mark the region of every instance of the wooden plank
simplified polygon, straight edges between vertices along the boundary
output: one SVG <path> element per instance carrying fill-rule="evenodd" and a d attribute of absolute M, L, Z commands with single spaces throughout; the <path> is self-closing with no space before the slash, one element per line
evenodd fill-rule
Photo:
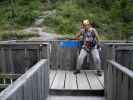
<path fill-rule="evenodd" d="M 133 80 L 130 79 L 129 83 L 129 87 L 128 91 L 129 95 L 128 93 L 129 97 L 128 95 L 129 100 L 132 100 L 133 96 Z"/>
<path fill-rule="evenodd" d="M 31 87 L 31 84 L 30 79 L 27 79 L 27 80 L 24 85 L 24 100 L 31 100 L 31 96 L 32 96 L 30 91 Z M 37 85 L 37 84 L 36 83 L 36 85 Z M 37 91 L 37 90 L 36 89 L 36 91 Z"/>
<path fill-rule="evenodd" d="M 71 90 L 76 89 L 77 89 L 76 76 L 72 73 L 74 72 L 68 71 L 67 70 L 66 75 L 65 88 L 66 89 L 73 89 Z"/>
<path fill-rule="evenodd" d="M 11 84 L 0 84 L 0 90 L 1 88 L 4 89 L 9 85 Z"/>
<path fill-rule="evenodd" d="M 26 41 L 28 42 L 20 41 L 22 42 L 16 41 L 11 41 L 13 40 L 9 41 L 4 41 L 2 42 L 1 40 L 0 45 L 3 46 L 4 45 L 9 46 L 14 45 L 12 46 L 17 45 L 25 45 L 23 46 L 32 45 L 37 45 L 41 44 L 46 45 L 48 44 L 47 41 L 39 42 L 41 41 L 36 42 L 38 41 Z"/>
<path fill-rule="evenodd" d="M 56 76 L 57 71 L 55 70 L 50 70 L 49 79 L 49 87 L 51 88 L 52 85 Z"/>
<path fill-rule="evenodd" d="M 90 96 L 54 96 L 50 95 L 48 98 L 48 100 L 105 100 L 105 98 L 104 97 L 100 97 Z"/>
<path fill-rule="evenodd" d="M 57 71 L 57 74 L 54 81 L 52 87 L 51 85 L 51 89 L 64 89 L 64 85 L 65 77 L 65 71 Z"/>
<path fill-rule="evenodd" d="M 37 83 L 36 85 L 36 80 L 35 79 L 37 75 L 35 74 L 31 77 L 32 89 L 31 87 L 32 92 L 32 96 L 33 98 L 31 99 L 36 100 L 37 99 L 36 96 L 36 89 L 37 91 L 36 87 Z"/>
<path fill-rule="evenodd" d="M 121 85 L 122 83 L 121 92 L 121 100 L 126 100 L 127 99 L 129 94 L 128 91 L 129 83 L 129 79 L 127 75 L 123 74 L 122 80 Z"/>
<path fill-rule="evenodd" d="M 15 44 L 17 45 L 0 45 L 0 47 L 4 47 L 5 49 L 12 48 L 14 50 L 19 49 L 20 50 L 25 48 L 35 50 L 41 46 L 39 44 L 37 45 L 28 44 L 30 45 L 25 45 L 17 44 L 19 45 Z"/>
<path fill-rule="evenodd" d="M 120 46 L 122 45 L 117 46 L 116 50 L 129 50 L 127 51 L 131 50 L 129 51 L 133 50 L 133 44 L 129 46 L 129 45 Z"/>
<path fill-rule="evenodd" d="M 96 77 L 95 73 L 92 71 L 85 71 L 85 72 L 87 76 L 88 81 L 89 79 L 91 89 L 93 90 L 98 89 L 103 89 L 102 85 L 100 83 Z"/>
<path fill-rule="evenodd" d="M 40 59 L 47 59 L 49 63 L 50 55 L 50 44 L 46 46 L 40 45 L 41 57 Z"/>
<path fill-rule="evenodd" d="M 108 71 L 107 73 L 108 69 L 108 63 L 107 65 L 104 69 L 104 92 L 105 90 L 104 94 L 107 99 L 107 88 L 108 84 L 106 83 L 108 82 L 107 79 L 108 81 L 107 75 Z"/>
<path fill-rule="evenodd" d="M 108 80 L 109 85 L 107 86 L 109 86 L 108 89 L 109 95 L 108 96 L 110 100 L 113 100 L 113 95 L 112 97 L 113 89 L 113 67 L 111 66 L 107 67 L 109 68 L 108 75 L 109 75 Z M 119 100 L 119 99 L 118 98 L 118 100 Z"/>
<path fill-rule="evenodd" d="M 104 73 L 102 71 L 102 76 L 96 76 L 98 80 L 99 80 L 103 88 L 104 88 Z"/>
<path fill-rule="evenodd" d="M 41 77 L 41 73 L 40 73 L 42 69 L 41 68 L 39 69 L 38 70 L 37 74 L 38 78 L 37 76 L 38 82 L 38 92 L 39 96 L 38 100 L 41 100 L 41 95 L 42 97 L 41 90 L 42 89 L 41 85 L 42 87 L 41 82 L 42 84 L 41 80 L 42 82 Z"/>
<path fill-rule="evenodd" d="M 37 61 L 37 50 L 32 50 L 30 49 L 28 50 L 29 52 L 27 56 L 29 63 L 29 67 L 27 68 L 29 68 L 34 65 Z M 43 59 L 42 57 L 41 59 Z"/>
<path fill-rule="evenodd" d="M 59 56 L 59 60 L 60 68 L 64 70 L 71 70 L 75 69 L 76 63 L 77 58 L 76 60 L 77 57 L 77 48 L 75 47 L 58 47 Z"/>
<path fill-rule="evenodd" d="M 10 67 L 9 65 L 10 69 L 9 67 L 10 70 L 9 71 L 10 73 L 14 73 L 14 65 L 12 53 L 12 49 L 9 48 L 9 63 Z"/>
<path fill-rule="evenodd" d="M 121 50 L 120 51 L 116 51 L 116 55 L 117 59 L 116 61 L 120 64 L 124 66 L 129 68 L 132 61 L 131 62 L 131 57 L 132 55 L 130 51 L 129 50 L 125 51 Z"/>
<path fill-rule="evenodd" d="M 47 71 L 46 67 L 43 67 L 40 70 L 41 77 L 40 80 L 41 80 L 41 91 L 40 92 L 41 92 L 41 100 L 43 100 L 45 97 L 47 93 L 45 89 L 47 88 L 47 89 L 49 89 L 49 84 L 47 86 L 46 81 L 48 81 L 48 80 L 46 80 L 46 77 L 48 77 L 49 78 L 48 75 L 49 75 L 49 71 Z M 45 93 L 45 95 L 43 95 Z M 45 74 L 47 74 L 45 75 Z M 37 100 L 35 99 L 35 100 Z M 47 73 L 46 73 L 47 72 Z"/>
<path fill-rule="evenodd" d="M 133 50 L 131 51 L 130 52 L 130 63 L 129 61 L 130 65 L 130 69 L 133 70 Z"/>
<path fill-rule="evenodd" d="M 6 73 L 6 61 L 5 56 L 5 52 L 4 48 L 1 48 L 1 58 L 2 70 L 3 73 Z"/>
<path fill-rule="evenodd" d="M 117 93 L 116 100 L 121 100 L 121 87 L 122 89 L 121 85 L 122 87 L 121 82 L 121 78 L 122 74 L 121 76 L 122 72 L 116 69 L 117 71 L 117 78 L 116 89 Z M 113 87 L 111 85 L 110 83 L 110 87 Z M 110 95 L 111 96 L 112 96 L 111 92 Z"/>
<path fill-rule="evenodd" d="M 25 65 L 26 67 L 25 62 L 27 59 L 26 57 L 25 59 L 25 54 L 24 49 L 21 50 L 17 49 L 12 51 L 13 53 L 14 67 L 14 72 L 16 73 L 23 74 L 25 71 Z"/>
<path fill-rule="evenodd" d="M 78 89 L 83 90 L 89 90 L 90 88 L 90 86 L 86 76 L 84 72 L 79 73 L 81 74 L 77 74 L 77 79 Z"/>
<path fill-rule="evenodd" d="M 28 70 L 30 65 L 29 56 L 29 50 L 26 48 L 24 48 L 24 62 L 25 66 L 24 71 L 27 71 Z"/>
<path fill-rule="evenodd" d="M 44 92 L 42 93 L 46 93 L 43 95 L 45 96 L 45 100 L 46 100 L 47 96 L 48 98 L 49 92 L 49 76 L 48 78 L 49 73 L 48 75 L 49 70 L 49 66 L 48 65 L 50 64 L 46 64 L 43 68 L 42 66 L 43 71 L 42 74 L 43 72 L 44 85 Z"/>
<path fill-rule="evenodd" d="M 40 49 L 37 49 L 37 60 L 39 61 L 41 57 L 40 53 Z"/>
<path fill-rule="evenodd" d="M 0 78 L 6 78 L 11 79 L 9 78 L 16 79 L 22 75 L 23 74 L 0 74 Z"/>
<path fill-rule="evenodd" d="M 34 93 L 34 100 L 37 100 L 38 98 L 38 89 L 37 84 L 38 86 L 38 79 L 37 74 L 38 73 L 34 74 L 33 78 L 34 77 L 33 89 Z"/>
<path fill-rule="evenodd" d="M 50 60 L 50 65 L 51 69 L 57 69 L 58 67 L 58 58 L 57 60 L 58 56 L 59 56 L 57 50 L 58 52 L 57 47 L 57 42 L 53 41 L 51 41 L 51 47 Z"/>
<path fill-rule="evenodd" d="M 113 81 L 112 93 L 113 97 L 112 95 L 112 100 L 115 100 L 116 98 L 117 92 L 116 94 L 117 90 L 116 92 L 117 88 L 117 78 L 118 74 L 117 76 L 117 71 L 114 67 L 113 69 L 113 74 L 111 76 L 113 77 L 112 81 Z"/>

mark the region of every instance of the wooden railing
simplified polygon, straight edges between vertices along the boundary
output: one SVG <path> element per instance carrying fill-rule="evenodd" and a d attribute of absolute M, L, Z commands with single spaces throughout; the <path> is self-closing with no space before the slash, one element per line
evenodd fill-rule
<path fill-rule="evenodd" d="M 106 67 L 107 65 L 106 61 L 107 59 L 109 60 L 113 60 L 124 66 L 129 68 L 129 69 L 133 70 L 133 65 L 132 67 L 133 63 L 133 42 L 129 41 L 131 42 L 125 43 L 126 42 L 114 43 L 104 43 L 103 48 L 102 46 L 103 58 L 102 62 L 103 60 L 102 64 L 103 62 L 102 66 Z"/>
<path fill-rule="evenodd" d="M 48 95 L 49 82 L 48 77 L 48 62 L 49 61 L 41 59 L 43 60 L 41 60 L 36 64 L 32 67 L 25 73 L 20 77 L 13 83 L 10 85 L 4 90 L 0 93 L 0 100 L 46 100 Z"/>
<path fill-rule="evenodd" d="M 76 68 L 76 65 L 77 57 L 79 53 L 79 47 L 75 46 L 67 47 L 61 47 L 60 44 L 65 41 L 71 41 L 69 40 L 59 40 L 41 41 L 22 40 L 19 41 L 14 40 L 10 41 L 1 41 L 0 44 L 0 55 L 3 56 L 3 59 L 0 59 L 0 67 L 0 71 L 9 73 L 10 72 L 15 73 L 17 72 L 19 74 L 24 72 L 39 59 L 44 59 L 47 57 L 43 57 L 39 55 L 45 55 L 50 53 L 50 57 L 49 55 L 50 61 L 50 68 L 53 69 L 73 70 L 77 69 Z M 102 62 L 102 68 L 106 67 L 106 62 L 105 64 L 106 59 L 112 58 L 111 59 L 116 58 L 115 56 L 117 47 L 122 46 L 129 46 L 133 45 L 133 41 L 127 41 L 113 40 L 111 41 L 107 40 L 108 41 L 104 40 L 105 41 L 101 41 L 102 47 L 102 51 L 101 49 L 100 54 Z M 93 65 L 93 61 L 90 59 L 89 58 L 87 63 L 87 59 L 85 59 L 85 61 L 82 67 L 84 69 L 95 69 Z M 45 46 L 46 43 L 50 44 L 50 46 L 49 53 L 45 52 L 46 50 L 47 45 Z M 16 60 L 17 56 L 14 55 L 14 50 L 17 54 L 15 55 L 21 56 L 21 60 L 17 59 Z M 19 49 L 14 49 L 20 46 L 21 44 L 23 48 Z M 5 65 L 4 59 L 10 63 L 6 64 Z M 15 60 L 13 61 L 11 60 L 12 56 Z M 78 40 L 70 40 L 75 42 Z M 28 55 L 33 55 L 32 57 Z M 20 64 L 20 61 L 23 61 L 23 63 L 21 62 Z M 6 51 L 5 48 L 5 47 L 7 47 Z M 6 56 L 5 53 L 8 53 Z M 23 66 L 22 70 L 21 67 L 21 66 Z M 43 43 L 43 47 L 42 45 Z M 18 67 L 19 65 L 19 69 Z M 34 47 L 36 48 L 33 48 Z M 10 59 L 7 59 L 8 58 Z M 5 66 L 7 67 L 4 67 Z M 13 66 L 15 67 L 12 67 Z"/>
<path fill-rule="evenodd" d="M 23 43 L 11 41 L 10 42 L 8 41 L 1 41 L 0 44 L 0 74 L 22 74 L 27 70 L 33 66 L 35 64 L 41 59 L 49 59 L 49 47 L 48 43 L 44 42 L 42 43 L 28 42 L 24 43 L 23 41 Z"/>
<path fill-rule="evenodd" d="M 131 70 L 130 70 L 124 66 L 121 65 L 114 61 L 110 60 L 105 68 L 104 73 L 105 71 L 104 75 L 105 73 L 104 77 L 105 75 L 104 79 L 105 81 L 104 80 L 105 84 L 105 94 L 106 100 L 133 100 L 133 71 Z"/>

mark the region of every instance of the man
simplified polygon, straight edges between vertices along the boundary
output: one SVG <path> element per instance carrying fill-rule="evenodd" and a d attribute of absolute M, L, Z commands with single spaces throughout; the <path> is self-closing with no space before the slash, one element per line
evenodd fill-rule
<path fill-rule="evenodd" d="M 81 44 L 83 44 L 79 55 L 77 61 L 77 68 L 75 72 L 73 73 L 76 74 L 80 73 L 80 70 L 85 58 L 88 54 L 88 53 L 92 54 L 93 60 L 96 67 L 97 65 L 97 75 L 100 76 L 101 76 L 101 62 L 98 50 L 99 46 L 100 42 L 99 44 L 99 39 L 98 32 L 93 28 L 92 27 L 88 19 L 84 20 L 82 22 L 83 27 L 82 25 L 82 30 L 80 30 L 80 32 L 76 37 L 76 38 L 82 36 L 83 43 Z"/>

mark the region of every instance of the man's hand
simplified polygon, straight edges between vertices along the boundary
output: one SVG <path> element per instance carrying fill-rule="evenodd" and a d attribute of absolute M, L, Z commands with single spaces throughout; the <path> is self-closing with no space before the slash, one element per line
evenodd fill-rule
<path fill-rule="evenodd" d="M 67 40 L 80 40 L 80 38 L 64 38 Z"/>
<path fill-rule="evenodd" d="M 65 38 L 65 40 L 74 40 L 74 38 L 67 38 L 69 37 Z"/>

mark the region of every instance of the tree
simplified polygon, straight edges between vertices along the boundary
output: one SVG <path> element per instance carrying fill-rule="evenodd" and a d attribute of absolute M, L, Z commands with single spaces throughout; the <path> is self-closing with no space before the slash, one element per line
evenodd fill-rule
<path fill-rule="evenodd" d="M 10 0 L 11 15 L 10 16 L 12 26 L 15 22 L 15 19 L 17 15 L 17 11 L 16 0 Z"/>

